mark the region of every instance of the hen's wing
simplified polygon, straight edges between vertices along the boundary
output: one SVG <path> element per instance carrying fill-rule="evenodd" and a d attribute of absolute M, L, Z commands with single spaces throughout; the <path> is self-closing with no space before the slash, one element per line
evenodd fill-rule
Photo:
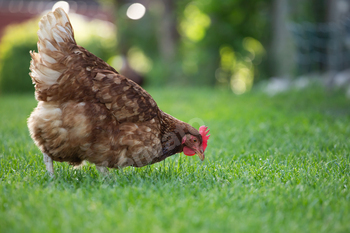
<path fill-rule="evenodd" d="M 103 70 L 97 69 L 92 72 L 91 76 L 93 81 L 92 90 L 96 93 L 96 97 L 100 102 L 105 104 L 108 109 L 109 109 L 119 122 L 138 122 L 149 121 L 158 115 L 159 110 L 157 104 L 149 94 L 138 85 L 132 81 L 116 73 Z"/>
<path fill-rule="evenodd" d="M 39 24 L 40 29 L 38 32 L 39 37 L 38 46 L 39 53 L 31 53 L 32 57 L 31 68 L 31 76 L 33 81 L 36 85 L 36 96 L 38 100 L 64 102 L 72 100 L 82 102 L 86 101 L 102 103 L 107 107 L 119 122 L 139 122 L 148 121 L 154 118 L 159 112 L 158 106 L 151 96 L 139 86 L 137 84 L 121 75 L 101 59 L 76 44 L 72 27 L 64 10 L 57 8 L 54 12 L 50 13 L 43 17 Z"/>

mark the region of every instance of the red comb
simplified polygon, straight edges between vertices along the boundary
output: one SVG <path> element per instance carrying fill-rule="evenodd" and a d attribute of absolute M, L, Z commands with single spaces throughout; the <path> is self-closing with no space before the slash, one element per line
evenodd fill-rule
<path fill-rule="evenodd" d="M 209 131 L 208 127 L 204 126 L 200 126 L 199 131 L 202 137 L 203 143 L 202 142 L 204 152 L 207 146 L 207 142 L 210 136 L 211 135 L 206 135 L 208 134 L 210 130 Z"/>

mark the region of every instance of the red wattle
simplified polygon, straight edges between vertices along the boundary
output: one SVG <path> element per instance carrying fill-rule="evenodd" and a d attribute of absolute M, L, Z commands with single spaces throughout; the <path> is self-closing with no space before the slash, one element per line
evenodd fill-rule
<path fill-rule="evenodd" d="M 195 155 L 195 151 L 190 148 L 186 146 L 183 148 L 183 150 L 184 154 L 188 156 L 192 156 Z"/>

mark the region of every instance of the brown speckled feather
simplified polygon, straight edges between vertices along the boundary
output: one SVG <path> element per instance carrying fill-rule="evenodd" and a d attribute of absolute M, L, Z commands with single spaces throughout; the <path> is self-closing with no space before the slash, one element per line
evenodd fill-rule
<path fill-rule="evenodd" d="M 169 156 L 182 151 L 181 138 L 187 133 L 199 135 L 198 131 L 189 125 L 161 111 L 151 96 L 143 89 L 132 81 L 121 75 L 106 63 L 75 43 L 72 27 L 67 16 L 63 10 L 59 8 L 43 17 L 39 24 L 40 28 L 39 32 L 38 53 L 31 52 L 32 60 L 30 68 L 33 82 L 36 90 L 35 94 L 38 101 L 38 105 L 29 118 L 28 125 L 32 137 L 41 151 L 56 161 L 65 161 L 78 165 L 82 160 L 87 160 L 98 165 L 108 167 L 117 167 L 134 166 L 139 167 L 158 162 Z"/>

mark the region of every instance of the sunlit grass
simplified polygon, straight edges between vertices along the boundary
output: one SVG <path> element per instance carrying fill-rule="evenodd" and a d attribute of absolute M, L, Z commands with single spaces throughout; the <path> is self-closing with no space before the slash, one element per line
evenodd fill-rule
<path fill-rule="evenodd" d="M 206 153 L 206 159 L 202 164 L 197 157 L 174 156 L 161 163 L 142 168 L 128 168 L 121 170 L 110 170 L 110 175 L 106 177 L 99 175 L 94 166 L 89 164 L 78 171 L 64 163 L 55 163 L 56 178 L 52 179 L 46 174 L 41 154 L 30 139 L 26 125 L 26 119 L 36 104 L 33 96 L 0 96 L 0 232 L 282 232 L 348 232 L 350 228 L 350 194 L 349 190 L 350 158 L 350 101 L 340 93 L 326 93 L 321 90 L 310 90 L 269 97 L 260 93 L 253 93 L 237 96 L 229 92 L 209 89 L 174 89 L 167 88 L 149 90 L 163 110 L 187 122 L 199 117 L 211 130 L 211 136 Z"/>

